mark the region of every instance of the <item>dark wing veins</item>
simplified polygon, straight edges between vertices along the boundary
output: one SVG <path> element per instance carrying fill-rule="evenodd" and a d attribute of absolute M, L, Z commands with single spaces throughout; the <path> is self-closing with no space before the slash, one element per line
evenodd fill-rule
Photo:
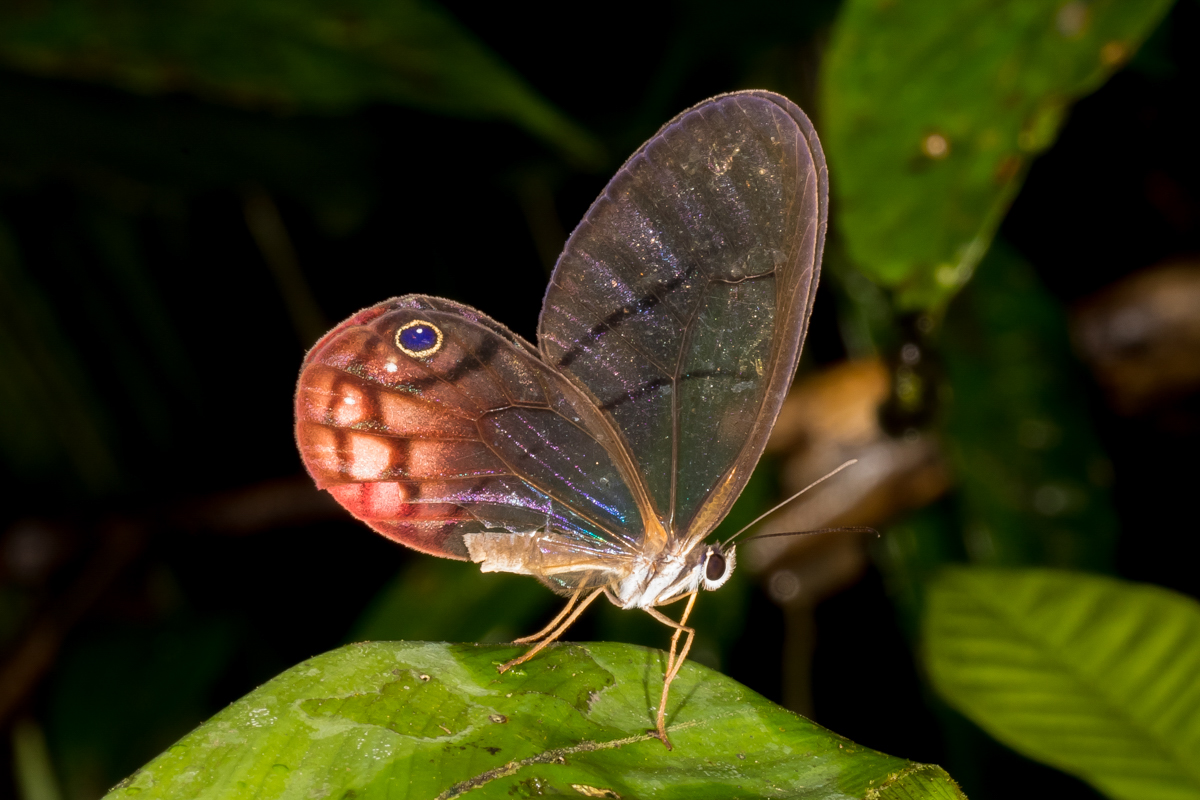
<path fill-rule="evenodd" d="M 653 286 L 631 306 L 627 305 L 612 312 L 588 331 L 588 339 L 594 342 L 602 335 L 617 328 L 630 318 L 652 309 L 661 303 L 665 297 L 676 290 L 694 274 L 696 267 L 691 265 L 678 275 L 667 281 L 663 281 Z M 583 344 L 578 343 L 561 356 L 556 365 L 558 370 L 563 370 L 586 351 Z"/>

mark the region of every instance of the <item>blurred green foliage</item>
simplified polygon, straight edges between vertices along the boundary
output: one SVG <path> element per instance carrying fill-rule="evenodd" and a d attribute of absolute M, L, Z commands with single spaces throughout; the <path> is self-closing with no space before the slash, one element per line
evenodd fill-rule
<path fill-rule="evenodd" d="M 935 689 L 1000 740 L 1024 753 L 1079 776 L 1117 800 L 1159 800 L 1200 796 L 1200 603 L 1161 588 L 1079 573 L 1044 569 L 990 569 L 973 567 L 947 569 L 929 586 L 922 653 Z"/>
<path fill-rule="evenodd" d="M 0 219 L 0 319 L 0 363 L 4 364 L 5 379 L 0 390 L 0 449 L 9 463 L 26 473 L 41 474 L 72 471 L 89 490 L 97 493 L 112 489 L 118 480 L 118 467 L 106 420 L 96 414 L 97 403 L 74 348 L 57 320 L 56 310 L 26 273 L 9 227 Z M 67 462 L 67 470 L 61 470 L 60 457 Z"/>
<path fill-rule="evenodd" d="M 938 308 L 970 279 L 1024 178 L 1029 159 L 1053 144 L 1071 102 L 1096 89 L 1130 57 L 1171 7 L 1171 0 L 1110 0 L 1058 3 L 1023 0 L 908 4 L 875 0 L 847 0 L 838 18 L 822 72 L 822 138 L 828 155 L 833 193 L 839 204 L 837 222 L 852 262 L 868 276 L 893 292 L 900 310 Z"/>
<path fill-rule="evenodd" d="M 415 560 L 378 594 L 350 632 L 348 641 L 366 641 L 381 640 L 506 642 L 534 632 L 540 619 L 556 602 L 555 596 L 545 587 L 528 577 L 505 573 L 482 574 L 474 563 L 422 557 Z"/>
<path fill-rule="evenodd" d="M 1102 580 L 1062 572 L 1052 588 L 1020 583 L 1022 573 L 959 572 L 937 579 L 947 564 L 1036 565 L 1111 571 L 1118 524 L 1108 491 L 1113 472 L 1090 423 L 1083 379 L 1071 353 L 1065 313 L 1020 255 L 993 237 L 1024 178 L 1031 157 L 1053 144 L 1072 101 L 1093 90 L 1129 58 L 1165 15 L 1170 3 L 962 3 L 933 7 L 849 0 L 841 10 L 822 75 L 824 138 L 838 210 L 833 265 L 854 347 L 870 341 L 898 350 L 910 334 L 893 327 L 906 311 L 927 311 L 919 371 L 894 359 L 895 381 L 934 381 L 921 389 L 941 407 L 936 426 L 954 469 L 957 492 L 890 528 L 875 551 L 912 642 L 926 642 L 934 688 L 969 718 L 1023 753 L 1081 776 L 1114 797 L 1156 796 L 1172 787 L 1192 797 L 1188 728 L 1197 717 L 1191 699 L 1181 699 L 1168 716 L 1189 721 L 1174 730 L 1150 723 L 1152 698 L 1193 696 L 1198 672 L 1150 643 L 1180 636 L 1180 609 L 1157 615 L 1142 607 L 1112 614 L 1126 598 L 1116 589 L 1100 604 L 1091 590 Z M 1143 681 L 1118 703 L 1095 694 L 1121 648 L 1129 650 L 1127 675 Z M 1125 727 L 1118 733 L 1062 710 L 1066 704 L 1079 715 L 1113 713 Z M 1047 637 L 1040 674 L 1017 649 Z M 1169 764 L 1161 771 L 1137 754 L 1163 753 Z M 961 723 L 939 711 L 948 734 Z M 1077 640 L 1066 644 L 1064 625 L 1073 625 Z M 1048 598 L 1038 606 L 1031 597 L 1040 587 Z M 1070 697 L 1064 681 L 1082 681 Z M 1007 640 L 993 630 L 1008 623 Z"/>
<path fill-rule="evenodd" d="M 1110 571 L 1118 524 L 1109 494 L 1113 470 L 1098 442 L 1089 417 L 1079 368 L 1071 353 L 1065 315 L 1026 262 L 1000 241 L 987 253 L 974 278 L 951 303 L 937 341 L 944 376 L 940 391 L 942 407 L 936 427 L 954 470 L 958 491 L 951 497 L 888 528 L 888 536 L 874 548 L 900 604 L 905 626 L 914 636 L 923 604 L 922 587 L 944 564 L 965 562 L 997 566 L 1041 565 L 1102 571 Z"/>
<path fill-rule="evenodd" d="M 231 797 L 252 790 L 257 796 L 454 797 L 479 788 L 488 797 L 563 795 L 567 796 L 693 798 L 699 796 L 804 797 L 962 798 L 956 786 L 940 768 L 908 762 L 863 748 L 769 702 L 727 678 L 696 665 L 685 665 L 673 687 L 669 731 L 676 749 L 670 752 L 648 732 L 664 664 L 662 653 L 626 645 L 555 645 L 541 656 L 537 668 L 517 669 L 498 677 L 495 666 L 521 652 L 519 647 L 399 643 L 354 644 L 300 664 L 226 709 L 113 790 L 107 797 L 174 798 Z"/>
<path fill-rule="evenodd" d="M 187 91 L 234 105 L 341 114 L 370 102 L 388 101 L 464 118 L 502 118 L 524 127 L 582 165 L 596 167 L 604 160 L 600 143 L 536 93 L 513 69 L 488 49 L 439 5 L 425 0 L 359 0 L 334 6 L 313 0 L 217 1 L 168 5 L 145 0 L 100 3 L 89 0 L 55 0 L 45 3 L 7 6 L 0 14 L 0 59 L 30 73 L 102 81 L 139 93 Z"/>
<path fill-rule="evenodd" d="M 67 797 L 95 796 L 111 786 L 111 775 L 129 774 L 141 766 L 144 753 L 162 751 L 195 725 L 205 714 L 206 699 L 217 683 L 243 639 L 238 622 L 230 619 L 206 619 L 185 615 L 154 631 L 148 639 L 138 625 L 106 626 L 82 640 L 58 666 L 55 693 L 47 715 L 53 749 L 63 762 L 79 765 L 62 776 Z M 132 690 L 118 693 L 95 690 L 99 686 L 128 686 Z"/>
<path fill-rule="evenodd" d="M 940 340 L 950 395 L 941 431 L 959 483 L 961 502 L 960 526 L 969 560 L 988 565 L 1043 565 L 1098 570 L 1111 569 L 1117 521 L 1108 494 L 1112 470 L 1091 428 L 1080 370 L 1071 353 L 1066 317 L 1058 303 L 1048 294 L 1029 265 L 1001 242 L 992 247 L 972 282 L 950 308 Z"/>

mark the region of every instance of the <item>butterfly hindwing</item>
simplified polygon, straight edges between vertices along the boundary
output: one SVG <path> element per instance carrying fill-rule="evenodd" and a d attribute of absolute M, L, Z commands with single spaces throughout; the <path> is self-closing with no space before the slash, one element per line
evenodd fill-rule
<path fill-rule="evenodd" d="M 551 279 L 539 326 L 539 342 L 546 361 L 588 393 L 620 434 L 664 528 L 690 538 L 704 536 L 720 521 L 746 482 L 762 450 L 795 369 L 814 298 L 826 224 L 827 178 L 823 155 L 811 123 L 798 107 L 778 95 L 745 91 L 708 100 L 668 123 L 621 168 L 570 238 Z"/>
<path fill-rule="evenodd" d="M 476 310 L 436 298 L 407 295 L 359 313 L 325 336 L 307 356 L 296 396 L 297 437 L 304 462 L 320 488 L 328 489 L 346 508 L 382 534 L 429 554 L 464 559 L 470 556 L 467 537 L 490 530 L 518 534 L 554 530 L 560 559 L 592 559 L 597 552 L 618 560 L 634 551 L 641 527 L 638 508 L 608 447 L 590 431 L 586 401 L 563 379 L 545 367 L 534 348 Z M 415 356 L 402 347 L 401 331 L 423 325 L 432 352 Z"/>

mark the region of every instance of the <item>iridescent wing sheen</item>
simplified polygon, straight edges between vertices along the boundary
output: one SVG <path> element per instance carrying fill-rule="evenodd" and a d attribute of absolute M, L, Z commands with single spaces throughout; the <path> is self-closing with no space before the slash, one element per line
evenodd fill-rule
<path fill-rule="evenodd" d="M 618 432 L 662 529 L 685 539 L 701 539 L 724 517 L 756 464 L 796 368 L 816 290 L 827 217 L 827 172 L 817 135 L 804 113 L 787 99 L 767 92 L 742 92 L 710 99 L 670 121 L 621 168 L 570 238 L 551 278 L 539 325 L 539 345 L 545 361 L 586 393 Z"/>
<path fill-rule="evenodd" d="M 490 531 L 489 536 L 541 533 L 541 552 L 527 571 L 544 576 L 562 575 L 555 588 L 569 588 L 601 565 L 616 566 L 636 555 L 642 535 L 641 511 L 630 489 L 629 467 L 611 454 L 621 451 L 607 422 L 573 386 L 544 364 L 535 349 L 499 324 L 473 309 L 439 298 L 406 295 L 358 313 L 325 336 L 306 357 L 296 395 L 297 439 L 304 462 L 320 488 L 327 489 L 353 514 L 384 535 L 425 553 L 467 560 L 472 535 Z M 438 329 L 436 352 L 418 358 L 401 348 L 397 333 L 417 320 Z"/>

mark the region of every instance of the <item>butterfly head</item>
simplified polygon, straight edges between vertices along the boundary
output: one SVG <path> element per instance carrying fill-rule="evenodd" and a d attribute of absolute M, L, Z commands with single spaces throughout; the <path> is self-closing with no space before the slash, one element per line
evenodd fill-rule
<path fill-rule="evenodd" d="M 681 553 L 667 552 L 640 560 L 624 577 L 612 586 L 614 601 L 623 608 L 647 608 L 669 604 L 700 589 L 715 590 L 727 582 L 735 566 L 735 549 L 727 544 L 698 544 Z"/>
<path fill-rule="evenodd" d="M 736 561 L 735 547 L 729 546 L 727 550 L 721 543 L 705 545 L 701 562 L 699 583 L 705 590 L 715 590 L 727 582 L 733 571 Z"/>

